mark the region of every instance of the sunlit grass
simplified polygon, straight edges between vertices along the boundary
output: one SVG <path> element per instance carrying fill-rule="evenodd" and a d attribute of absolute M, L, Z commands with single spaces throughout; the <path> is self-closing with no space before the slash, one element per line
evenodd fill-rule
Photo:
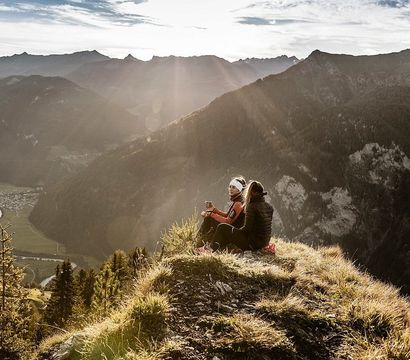
<path fill-rule="evenodd" d="M 247 254 L 213 253 L 195 254 L 190 251 L 165 253 L 163 258 L 154 262 L 142 273 L 122 307 L 114 310 L 109 316 L 86 328 L 87 336 L 80 349 L 82 359 L 145 359 L 178 358 L 185 354 L 187 344 L 192 349 L 200 342 L 202 352 L 224 354 L 230 358 L 243 358 L 256 359 L 268 354 L 279 359 L 311 358 L 360 359 L 408 359 L 410 351 L 410 306 L 408 300 L 400 296 L 398 288 L 383 283 L 360 271 L 349 260 L 345 259 L 340 248 L 336 247 L 314 249 L 306 245 L 274 239 L 277 249 L 276 256 L 259 253 Z M 168 232 L 168 245 L 172 248 L 172 238 L 176 243 L 174 250 L 182 245 L 183 234 L 191 234 L 188 229 L 183 230 L 174 226 L 172 232 Z M 224 295 L 216 286 L 217 282 L 225 284 L 227 291 Z M 194 311 L 195 318 L 183 314 L 187 308 Z M 183 327 L 185 333 L 178 333 L 179 326 Z M 179 325 L 175 328 L 172 324 L 175 319 Z M 242 302 L 246 302 L 247 307 L 241 308 Z M 236 298 L 235 307 L 229 307 Z M 197 306 L 198 301 L 204 304 Z"/>

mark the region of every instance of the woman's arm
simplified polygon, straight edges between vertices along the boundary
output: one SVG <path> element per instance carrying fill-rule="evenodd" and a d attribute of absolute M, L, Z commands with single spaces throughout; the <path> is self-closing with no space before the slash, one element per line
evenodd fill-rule
<path fill-rule="evenodd" d="M 210 216 L 214 219 L 220 223 L 225 223 L 230 224 L 234 223 L 239 216 L 243 210 L 243 204 L 239 202 L 235 202 L 232 207 L 229 213 L 217 213 L 214 211 Z"/>
<path fill-rule="evenodd" d="M 224 212 L 220 210 L 215 207 L 214 206 L 214 210 L 213 208 L 212 214 L 217 214 L 221 216 L 226 217 L 228 216 L 228 213 L 226 212 Z"/>
<path fill-rule="evenodd" d="M 247 207 L 246 209 L 245 216 L 245 221 L 244 226 L 241 227 L 240 230 L 246 233 L 251 235 L 251 234 L 255 220 L 256 215 L 256 211 L 254 206 L 251 202 Z"/>

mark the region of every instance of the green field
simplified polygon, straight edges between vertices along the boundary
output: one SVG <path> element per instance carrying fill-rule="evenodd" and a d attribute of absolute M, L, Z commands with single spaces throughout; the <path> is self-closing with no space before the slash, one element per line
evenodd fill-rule
<path fill-rule="evenodd" d="M 5 215 L 1 223 L 9 223 L 13 226 L 9 229 L 13 234 L 13 247 L 18 250 L 27 251 L 35 253 L 43 253 L 50 254 L 65 255 L 65 248 L 60 244 L 48 238 L 31 224 L 28 218 L 32 208 L 25 208 L 18 212 L 9 212 L 5 211 Z"/>
<path fill-rule="evenodd" d="M 76 254 L 67 253 L 65 247 L 49 238 L 31 224 L 29 220 L 29 216 L 33 206 L 26 206 L 17 211 L 4 208 L 0 194 L 0 208 L 5 211 L 0 221 L 3 227 L 10 223 L 11 227 L 6 230 L 13 234 L 11 245 L 17 250 L 30 252 L 34 254 L 43 254 L 58 255 L 62 258 L 74 258 Z M 26 275 L 26 281 L 31 282 L 35 274 L 35 280 L 38 283 L 53 274 L 58 263 L 54 262 L 37 260 L 18 260 L 20 266 L 27 266 Z M 8 184 L 0 183 L 0 193 L 18 193 L 33 189 L 18 187 Z M 100 262 L 89 256 L 82 256 L 89 266 L 95 268 L 99 268 Z"/>
<path fill-rule="evenodd" d="M 65 251 L 64 247 L 56 242 L 48 238 L 31 224 L 28 218 L 32 209 L 29 205 L 19 211 L 15 211 L 4 209 L 4 215 L 0 222 L 5 226 L 8 222 L 13 226 L 7 230 L 13 234 L 13 247 L 18 250 L 27 251 L 35 253 L 58 254 L 64 255 Z M 8 184 L 0 183 L 0 192 L 5 193 L 11 193 L 22 192 L 31 189 L 24 187 L 18 187 Z M 0 196 L 0 206 L 2 209 L 2 202 Z"/>
<path fill-rule="evenodd" d="M 17 187 L 17 186 L 5 183 L 0 183 L 0 192 L 12 192 L 28 190 L 31 188 L 25 187 Z"/>

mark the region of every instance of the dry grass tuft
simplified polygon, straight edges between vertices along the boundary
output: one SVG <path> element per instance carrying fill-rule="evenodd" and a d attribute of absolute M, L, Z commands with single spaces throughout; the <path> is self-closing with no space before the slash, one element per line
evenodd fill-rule
<path fill-rule="evenodd" d="M 295 351 L 291 342 L 283 331 L 276 329 L 266 322 L 251 315 L 235 315 L 231 317 L 219 317 L 215 319 L 213 331 L 221 333 L 221 337 L 215 343 L 215 348 L 227 348 L 237 352 L 250 353 L 254 351 L 261 351 L 265 350 L 269 351 L 273 354 L 281 354 L 283 359 L 290 359 L 295 358 Z"/>
<path fill-rule="evenodd" d="M 166 293 L 168 289 L 167 288 L 166 281 L 172 274 L 172 268 L 163 263 L 158 263 L 160 264 L 155 264 L 151 267 L 147 269 L 146 273 L 138 279 L 136 286 L 136 292 L 144 296 L 154 291 L 161 293 Z"/>
<path fill-rule="evenodd" d="M 345 308 L 345 312 L 342 316 L 351 326 L 353 329 L 357 330 L 367 337 L 386 337 L 393 332 L 405 329 L 406 316 L 399 304 L 394 303 L 384 303 L 377 300 L 360 301 L 363 299 L 355 300 L 349 307 Z"/>
<path fill-rule="evenodd" d="M 142 333 L 147 339 L 162 339 L 165 334 L 166 328 L 165 322 L 169 313 L 169 306 L 167 298 L 165 296 L 156 294 L 150 294 L 143 298 L 137 298 L 130 306 L 127 318 L 131 320 L 131 328 L 138 328 L 138 334 L 141 338 Z"/>
<path fill-rule="evenodd" d="M 165 321 L 169 312 L 169 307 L 167 298 L 161 295 L 154 294 L 150 294 L 142 298 L 137 298 L 129 303 L 126 307 L 112 314 L 112 316 L 101 323 L 93 325 L 89 330 L 84 345 L 81 350 L 81 359 L 90 359 L 105 358 L 110 359 L 121 358 L 125 358 L 129 352 L 141 351 L 141 349 L 150 348 L 155 341 L 161 340 L 165 334 L 166 326 Z"/>
<path fill-rule="evenodd" d="M 211 273 L 215 275 L 224 276 L 235 271 L 236 273 L 239 268 L 238 264 L 236 263 L 237 259 L 234 255 L 226 253 L 210 253 L 208 254 L 203 254 L 195 256 L 185 254 L 173 256 L 164 260 L 165 264 L 174 268 L 178 268 L 178 269 L 194 275 L 201 275 Z"/>
<path fill-rule="evenodd" d="M 319 249 L 320 254 L 325 257 L 336 258 L 344 257 L 343 256 L 343 252 L 339 246 L 332 246 L 328 247 L 323 247 Z"/>
<path fill-rule="evenodd" d="M 165 358 L 169 355 L 173 353 L 180 352 L 182 349 L 182 345 L 180 342 L 172 340 L 167 340 L 162 343 L 154 343 L 149 347 L 142 348 L 136 351 L 132 350 L 127 353 L 124 360 L 160 360 Z"/>
<path fill-rule="evenodd" d="M 185 253 L 192 254 L 196 246 L 196 236 L 199 230 L 198 225 L 198 217 L 195 212 L 189 219 L 183 220 L 179 223 L 175 223 L 161 236 L 161 240 L 164 247 L 165 252 L 169 255 L 174 254 L 180 254 Z"/>
<path fill-rule="evenodd" d="M 353 347 L 351 354 L 353 359 L 358 360 L 406 360 L 410 359 L 410 330 L 406 330 L 405 332 L 390 336 L 383 341 L 374 343 L 365 338 L 358 339 Z"/>
<path fill-rule="evenodd" d="M 279 299 L 276 298 L 270 299 L 265 298 L 256 303 L 256 308 L 262 311 L 263 313 L 272 314 L 277 317 L 291 318 L 304 316 L 303 317 L 309 318 L 312 316 L 313 312 L 308 309 L 302 299 L 292 294 L 288 294 L 285 298 Z"/>

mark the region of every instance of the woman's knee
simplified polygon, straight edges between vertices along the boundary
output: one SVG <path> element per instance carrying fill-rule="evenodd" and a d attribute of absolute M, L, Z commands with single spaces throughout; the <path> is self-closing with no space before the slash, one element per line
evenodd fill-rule
<path fill-rule="evenodd" d="M 231 225 L 224 223 L 219 223 L 216 229 L 217 232 L 226 234 L 227 233 L 231 233 L 233 227 Z"/>

